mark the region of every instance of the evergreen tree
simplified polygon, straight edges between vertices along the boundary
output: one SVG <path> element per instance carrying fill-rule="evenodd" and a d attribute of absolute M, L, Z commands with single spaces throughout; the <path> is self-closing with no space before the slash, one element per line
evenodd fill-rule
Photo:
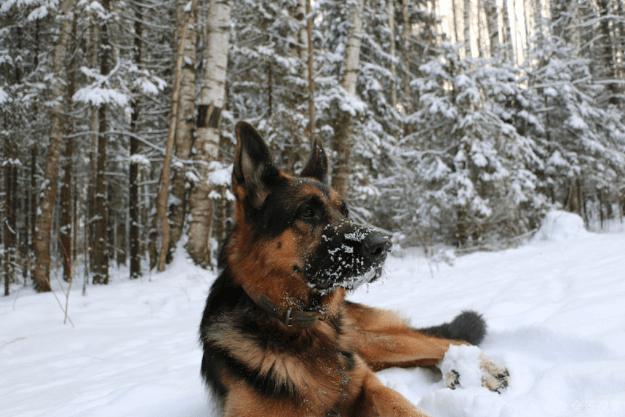
<path fill-rule="evenodd" d="M 534 227 L 543 204 L 541 196 L 537 194 L 537 177 L 527 168 L 538 161 L 531 138 L 519 134 L 513 125 L 508 105 L 519 94 L 515 73 L 504 66 L 498 68 L 486 61 L 460 60 L 457 49 L 448 47 L 444 56 L 434 59 L 420 68 L 425 77 L 415 79 L 414 84 L 419 92 L 418 110 L 407 119 L 413 124 L 415 133 L 403 139 L 400 146 L 404 161 L 403 173 L 407 178 L 406 200 L 398 214 L 398 220 L 411 224 L 416 239 L 427 242 L 434 236 L 461 246 L 516 236 Z"/>

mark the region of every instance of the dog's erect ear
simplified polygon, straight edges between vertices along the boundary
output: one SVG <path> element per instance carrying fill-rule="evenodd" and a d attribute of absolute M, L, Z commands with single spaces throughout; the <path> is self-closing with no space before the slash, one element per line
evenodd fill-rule
<path fill-rule="evenodd" d="M 255 207 L 261 206 L 269 194 L 271 184 L 276 180 L 279 174 L 279 170 L 273 166 L 270 154 L 269 149 L 263 139 L 253 126 L 240 120 L 236 125 L 235 130 L 237 142 L 237 148 L 235 156 L 233 172 L 233 190 L 235 195 L 246 199 Z M 244 196 L 240 196 L 237 191 L 237 187 L 242 187 L 245 193 Z"/>
<path fill-rule="evenodd" d="M 307 177 L 316 179 L 325 184 L 327 180 L 328 164 L 328 160 L 321 141 L 315 138 L 312 145 L 312 152 L 307 162 L 300 175 L 302 177 Z"/>

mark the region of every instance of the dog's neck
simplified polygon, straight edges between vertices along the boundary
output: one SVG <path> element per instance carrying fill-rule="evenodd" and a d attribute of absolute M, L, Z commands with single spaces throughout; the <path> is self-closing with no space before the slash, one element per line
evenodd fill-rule
<path fill-rule="evenodd" d="M 277 319 L 288 328 L 305 329 L 312 327 L 319 319 L 323 320 L 327 314 L 320 308 L 315 311 L 301 311 L 296 308 L 283 308 L 271 301 L 269 298 L 255 290 L 252 286 L 244 285 L 243 288 L 246 293 L 256 305 L 262 309 L 271 316 Z"/>

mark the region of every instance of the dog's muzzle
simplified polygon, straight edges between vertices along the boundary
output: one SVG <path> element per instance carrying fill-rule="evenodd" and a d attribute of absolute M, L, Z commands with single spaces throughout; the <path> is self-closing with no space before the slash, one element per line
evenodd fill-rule
<path fill-rule="evenodd" d="M 372 282 L 381 276 L 385 259 L 393 246 L 387 238 L 370 229 L 353 227 L 351 229 L 328 236 L 324 244 L 319 247 L 315 254 L 310 260 L 306 269 L 309 285 L 323 293 L 327 293 L 338 287 L 344 288 L 350 291 L 354 290 L 363 284 Z"/>

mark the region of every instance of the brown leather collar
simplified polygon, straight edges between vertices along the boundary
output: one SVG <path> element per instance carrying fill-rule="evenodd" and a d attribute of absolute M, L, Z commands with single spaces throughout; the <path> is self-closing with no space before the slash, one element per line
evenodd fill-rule
<path fill-rule="evenodd" d="M 320 319 L 323 315 L 319 312 L 303 312 L 296 309 L 295 308 L 283 309 L 269 300 L 269 299 L 248 286 L 243 286 L 244 290 L 254 303 L 270 315 L 279 320 L 286 326 L 290 328 L 295 327 L 305 329 L 310 327 L 316 323 L 317 319 Z"/>

